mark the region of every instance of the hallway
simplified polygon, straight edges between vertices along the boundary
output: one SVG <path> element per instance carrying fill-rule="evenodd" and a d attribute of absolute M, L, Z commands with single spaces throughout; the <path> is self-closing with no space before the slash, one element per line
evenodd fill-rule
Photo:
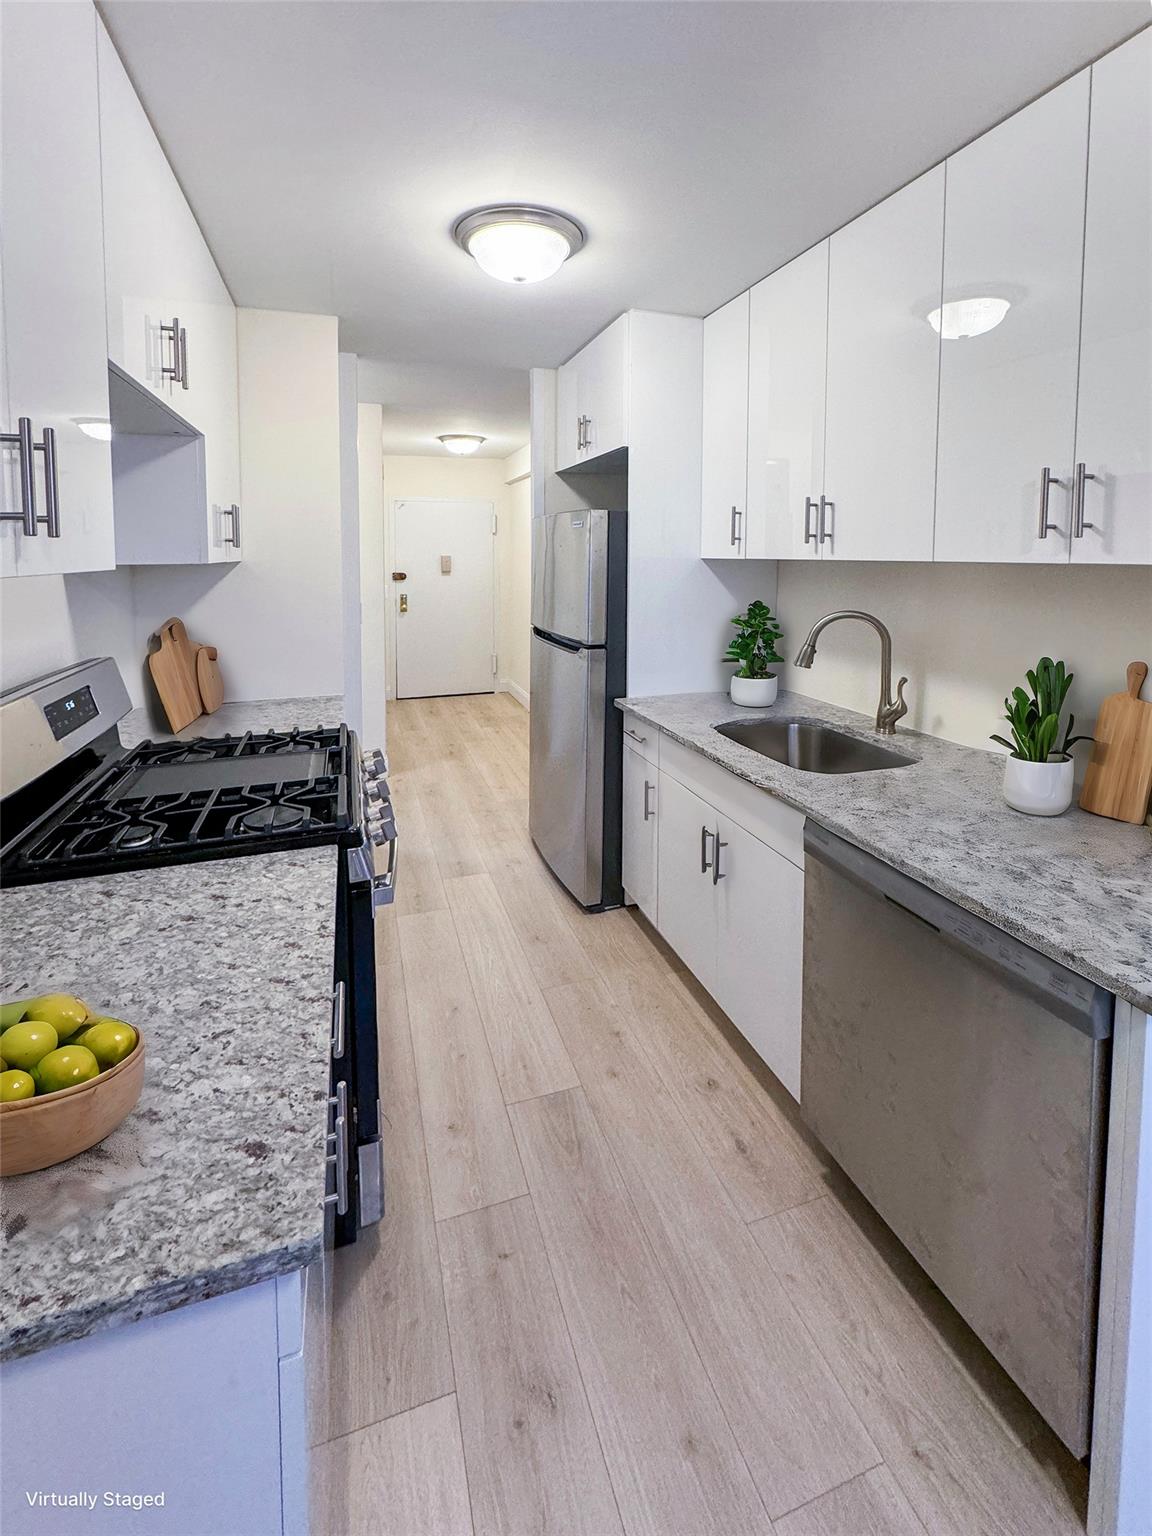
<path fill-rule="evenodd" d="M 1086 1477 L 951 1308 L 799 1126 L 794 1105 L 644 921 L 626 910 L 589 917 L 576 907 L 538 859 L 527 834 L 527 714 L 507 693 L 389 703 L 389 756 L 402 847 L 395 904 L 378 915 L 378 982 L 388 1210 L 382 1226 L 336 1257 L 331 1403 L 319 1463 L 315 1528 L 325 1536 L 755 1536 L 1056 1536 L 1082 1530 Z"/>

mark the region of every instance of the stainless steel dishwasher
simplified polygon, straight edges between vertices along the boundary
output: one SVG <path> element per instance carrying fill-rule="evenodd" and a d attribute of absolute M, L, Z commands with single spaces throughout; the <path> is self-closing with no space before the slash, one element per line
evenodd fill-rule
<path fill-rule="evenodd" d="M 810 821 L 805 835 L 806 877 L 801 1109 L 816 1135 L 1067 1445 L 1079 1457 L 1088 1450 L 1096 1316 L 1107 1081 L 1113 996 Z"/>

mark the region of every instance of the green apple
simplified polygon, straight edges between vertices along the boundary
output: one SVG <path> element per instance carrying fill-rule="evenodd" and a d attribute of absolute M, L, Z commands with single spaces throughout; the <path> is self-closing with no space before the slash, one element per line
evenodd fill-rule
<path fill-rule="evenodd" d="M 122 1061 L 135 1049 L 137 1038 L 135 1028 L 121 1021 L 106 1016 L 94 1020 L 75 1037 L 72 1043 L 83 1046 L 92 1051 L 102 1070 L 112 1067 Z"/>
<path fill-rule="evenodd" d="M 37 1076 L 40 1089 L 43 1093 L 52 1093 L 90 1080 L 99 1074 L 99 1065 L 93 1053 L 85 1047 L 70 1044 L 56 1049 L 40 1060 L 37 1067 Z"/>
<path fill-rule="evenodd" d="M 27 1006 L 27 1000 L 18 1002 L 7 1002 L 0 1005 L 0 1030 L 6 1029 L 12 1025 L 19 1022 L 25 1017 Z"/>
<path fill-rule="evenodd" d="M 59 1042 L 57 1033 L 51 1024 L 40 1021 L 24 1021 L 11 1026 L 0 1035 L 0 1052 L 11 1068 L 30 1071 L 43 1057 L 57 1048 Z"/>
<path fill-rule="evenodd" d="M 34 1097 L 36 1090 L 35 1080 L 28 1072 L 17 1070 L 7 1070 L 0 1073 L 0 1103 L 14 1102 Z"/>
<path fill-rule="evenodd" d="M 89 1010 L 84 1002 L 71 994 L 58 993 L 45 995 L 28 1000 L 25 1005 L 25 1019 L 40 1021 L 53 1025 L 61 1042 L 70 1038 L 89 1020 Z"/>

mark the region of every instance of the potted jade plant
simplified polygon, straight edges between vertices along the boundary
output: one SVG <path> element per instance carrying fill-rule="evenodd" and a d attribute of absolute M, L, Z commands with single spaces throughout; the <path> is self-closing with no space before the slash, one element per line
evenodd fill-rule
<path fill-rule="evenodd" d="M 739 664 L 730 682 L 730 696 L 734 704 L 749 707 L 766 707 L 775 701 L 778 687 L 777 670 L 784 663 L 776 647 L 783 634 L 767 604 L 755 599 L 744 613 L 733 618 L 732 622 L 738 632 L 722 660 Z"/>
<path fill-rule="evenodd" d="M 1005 718 L 1011 729 L 1012 741 L 995 734 L 990 738 L 1008 749 L 1003 785 L 1004 800 L 1016 810 L 1033 815 L 1052 816 L 1061 814 L 1070 805 L 1073 793 L 1074 764 L 1069 751 L 1076 742 L 1092 738 L 1073 735 L 1074 717 L 1070 713 L 1063 738 L 1059 743 L 1060 717 L 1074 674 L 1066 672 L 1064 663 L 1044 656 L 1026 676 L 1031 693 L 1018 686 L 1005 701 Z"/>

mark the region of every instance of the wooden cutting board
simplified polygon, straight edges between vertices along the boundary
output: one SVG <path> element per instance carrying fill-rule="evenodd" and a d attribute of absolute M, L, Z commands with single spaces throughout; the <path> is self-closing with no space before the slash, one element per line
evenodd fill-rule
<path fill-rule="evenodd" d="M 1134 823 L 1143 823 L 1147 815 L 1152 787 L 1152 703 L 1140 700 L 1139 693 L 1150 669 L 1146 662 L 1132 662 L 1127 669 L 1127 691 L 1108 696 L 1102 703 L 1095 728 L 1095 745 L 1080 796 L 1080 807 L 1092 813 Z"/>
<path fill-rule="evenodd" d="M 222 680 L 217 661 L 218 653 L 216 647 L 200 645 L 196 647 L 195 658 L 196 678 L 204 712 L 211 713 L 218 709 L 223 702 L 224 692 Z"/>
<path fill-rule="evenodd" d="M 148 661 L 150 671 L 171 729 L 174 733 L 183 729 L 201 716 L 203 707 L 196 674 L 195 650 L 188 638 L 185 627 L 179 618 L 171 618 L 158 630 L 159 648 L 149 654 Z"/>

